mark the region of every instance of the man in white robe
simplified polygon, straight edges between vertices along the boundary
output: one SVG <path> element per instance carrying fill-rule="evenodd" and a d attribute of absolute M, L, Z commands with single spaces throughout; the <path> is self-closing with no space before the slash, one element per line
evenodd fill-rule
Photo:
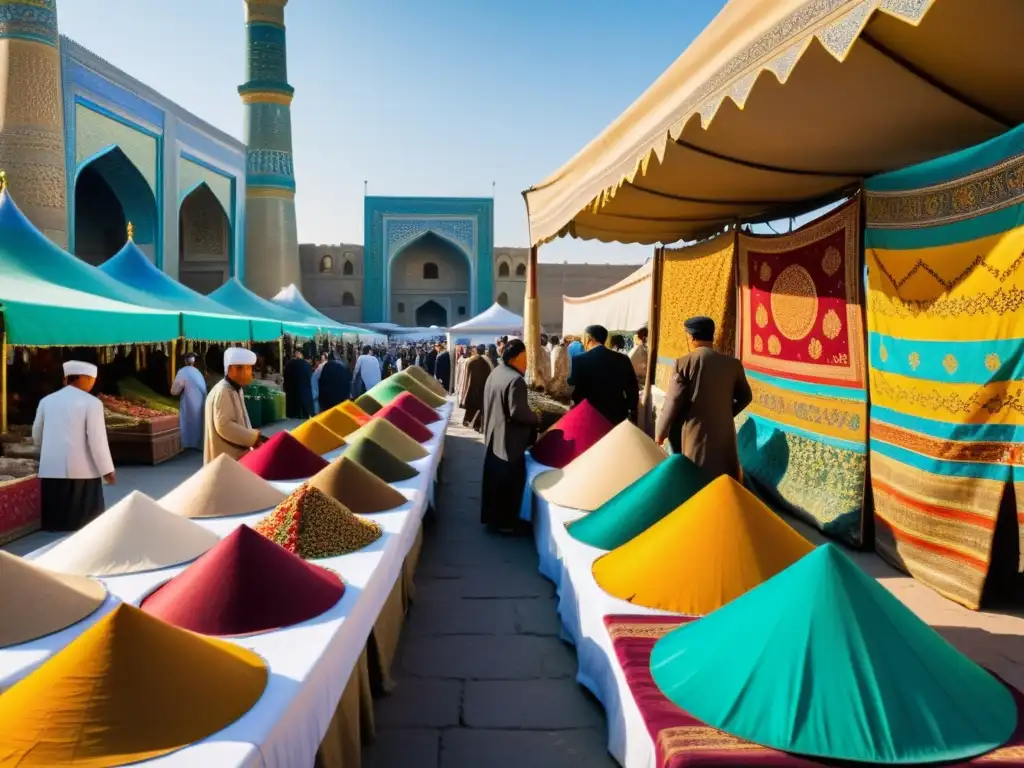
<path fill-rule="evenodd" d="M 253 381 L 253 367 L 257 356 L 251 351 L 243 348 L 229 347 L 224 352 L 225 378 L 211 389 L 207 398 L 205 409 L 204 463 L 209 463 L 222 454 L 226 454 L 237 461 L 250 450 L 260 446 L 266 439 L 260 432 L 252 427 L 245 404 L 243 389 Z"/>
<path fill-rule="evenodd" d="M 76 531 L 105 510 L 102 485 L 104 480 L 112 485 L 117 481 L 107 438 L 103 406 L 100 400 L 90 394 L 99 371 L 95 365 L 77 361 L 67 361 L 63 366 L 65 385 L 62 389 L 42 399 L 37 409 L 32 432 L 34 444 L 40 448 L 39 475 L 41 482 L 42 527 L 49 531 Z"/>
<path fill-rule="evenodd" d="M 203 450 L 203 413 L 207 390 L 205 379 L 195 366 L 196 357 L 193 353 L 185 357 L 185 365 L 178 371 L 171 387 L 171 395 L 180 396 L 179 409 L 179 420 L 181 445 L 183 449 Z"/>

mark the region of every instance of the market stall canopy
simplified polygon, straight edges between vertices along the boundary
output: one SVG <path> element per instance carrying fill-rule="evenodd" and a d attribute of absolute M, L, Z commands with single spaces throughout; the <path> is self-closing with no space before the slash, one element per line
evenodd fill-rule
<path fill-rule="evenodd" d="M 593 324 L 599 324 L 610 330 L 635 331 L 649 323 L 653 261 L 650 260 L 637 270 L 609 288 L 584 297 L 573 297 L 563 296 L 563 333 L 582 334 L 586 327 Z"/>
<path fill-rule="evenodd" d="M 807 210 L 878 172 L 903 167 L 979 143 L 1024 122 L 1024 102 L 1019 97 L 1019 85 L 1024 79 L 1024 59 L 1017 55 L 1020 29 L 1024 28 L 1024 4 L 1016 0 L 731 0 L 672 66 L 599 136 L 550 177 L 525 192 L 533 245 L 566 235 L 609 242 L 666 243 L 704 238 L 738 219 L 776 218 Z"/>
<path fill-rule="evenodd" d="M 254 340 L 253 333 L 258 328 L 250 324 L 250 320 L 231 311 L 226 312 L 224 307 L 213 300 L 185 286 L 157 268 L 135 244 L 129 233 L 129 238 L 120 251 L 101 265 L 100 270 L 116 280 L 153 298 L 152 306 L 156 308 L 172 307 L 182 313 L 182 335 L 187 339 L 222 342 L 278 339 L 281 334 L 280 323 L 273 324 L 268 321 L 256 320 L 262 337 Z M 267 324 L 276 325 L 277 332 L 267 336 Z"/>
<path fill-rule="evenodd" d="M 449 337 L 454 337 L 458 339 L 469 338 L 471 342 L 476 343 L 476 339 L 487 336 L 488 338 L 480 340 L 493 341 L 493 335 L 513 335 L 521 337 L 523 331 L 524 321 L 522 316 L 517 314 L 496 303 L 485 311 L 468 320 L 458 324 L 448 329 Z"/>
<path fill-rule="evenodd" d="M 176 312 L 146 308 L 119 296 L 135 292 L 123 287 L 104 274 L 56 246 L 31 224 L 18 208 L 9 193 L 0 184 L 0 300 L 8 344 L 23 346 L 100 346 L 130 343 L 151 343 L 169 341 L 180 336 L 180 315 Z"/>
<path fill-rule="evenodd" d="M 294 336 L 311 339 L 319 330 L 319 325 L 310 322 L 302 315 L 263 298 L 247 289 L 237 278 L 233 277 L 209 295 L 208 298 L 230 310 L 243 315 L 280 321 L 284 332 Z"/>
<path fill-rule="evenodd" d="M 284 288 L 270 300 L 273 303 L 305 317 L 305 322 L 316 324 L 325 332 L 335 335 L 341 334 L 343 339 L 354 341 L 357 337 L 361 340 L 380 342 L 386 341 L 386 336 L 343 324 L 333 320 L 320 312 L 307 301 L 296 286 L 292 284 Z"/>

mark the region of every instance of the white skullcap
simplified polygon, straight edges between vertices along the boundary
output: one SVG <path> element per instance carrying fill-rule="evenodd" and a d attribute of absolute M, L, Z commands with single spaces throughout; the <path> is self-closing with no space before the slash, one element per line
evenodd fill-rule
<path fill-rule="evenodd" d="M 96 378 L 98 374 L 98 367 L 89 363 L 78 361 L 68 361 L 63 364 L 63 372 L 65 377 L 74 375 L 85 376 Z"/>
<path fill-rule="evenodd" d="M 228 347 L 224 353 L 224 364 L 225 372 L 231 365 L 255 365 L 257 358 L 256 354 L 248 349 L 237 347 Z"/>

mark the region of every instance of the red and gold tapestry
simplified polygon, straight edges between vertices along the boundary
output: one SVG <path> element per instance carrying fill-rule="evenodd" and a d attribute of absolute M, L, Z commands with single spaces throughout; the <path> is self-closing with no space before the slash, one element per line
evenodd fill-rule
<path fill-rule="evenodd" d="M 731 232 L 698 244 L 678 249 L 665 249 L 661 281 L 658 356 L 655 384 L 663 392 L 667 390 L 668 377 L 675 361 L 689 352 L 683 324 L 687 318 L 704 315 L 716 321 L 715 350 L 733 356 L 735 347 L 735 235 Z"/>
<path fill-rule="evenodd" d="M 859 199 L 852 201 L 792 233 L 776 236 L 757 236 L 740 233 L 738 249 L 738 349 L 755 399 L 737 421 L 740 459 L 746 475 L 765 493 L 788 510 L 830 535 L 859 546 L 863 539 L 863 512 L 867 449 L 864 334 L 862 302 Z"/>
<path fill-rule="evenodd" d="M 653 647 L 661 637 L 694 619 L 679 616 L 612 615 L 604 617 L 604 623 L 612 641 L 616 662 L 621 670 L 653 744 L 658 768 L 730 767 L 797 768 L 823 767 L 833 762 L 798 756 L 753 743 L 708 726 L 671 702 L 660 690 L 650 674 L 650 658 Z M 949 765 L 965 766 L 1024 766 L 1024 698 L 1018 690 L 1008 686 L 1017 706 L 1019 723 L 1009 741 L 1002 747 L 979 757 Z"/>
<path fill-rule="evenodd" d="M 757 236 L 740 233 L 739 262 L 741 359 L 748 369 L 796 380 L 864 389 L 864 358 L 859 217 L 859 201 L 854 201 L 793 233 L 780 236 Z"/>

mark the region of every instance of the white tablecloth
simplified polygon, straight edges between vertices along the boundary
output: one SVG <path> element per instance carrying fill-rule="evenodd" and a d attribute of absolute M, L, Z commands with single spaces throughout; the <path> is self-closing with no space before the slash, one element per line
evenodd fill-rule
<path fill-rule="evenodd" d="M 191 747 L 144 764 L 193 768 L 243 766 L 277 767 L 312 766 L 343 691 L 386 600 L 400 576 L 403 563 L 414 542 L 433 487 L 452 406 L 450 402 L 438 410 L 444 418 L 430 426 L 433 436 L 425 445 L 430 455 L 411 464 L 421 471 L 417 477 L 394 485 L 409 501 L 397 510 L 370 516 L 385 529 L 380 541 L 353 554 L 314 561 L 341 574 L 347 587 L 342 598 L 331 610 L 305 623 L 285 629 L 233 640 L 259 654 L 269 663 L 270 677 L 266 691 L 256 705 L 236 723 Z M 111 610 L 120 600 L 137 605 L 144 597 L 188 565 L 148 572 L 102 579 L 112 595 L 92 617 L 68 629 L 33 642 L 0 651 L 0 691 L 22 678 Z M 196 521 L 224 537 L 242 523 L 254 525 L 266 512 L 253 515 Z M 274 483 L 287 492 L 302 482 Z M 331 459 L 343 451 L 326 455 Z"/>
<path fill-rule="evenodd" d="M 608 750 L 624 768 L 656 768 L 656 751 L 621 670 L 616 661 L 612 643 L 603 621 L 604 616 L 622 614 L 673 615 L 666 612 L 640 607 L 610 596 L 597 585 L 592 574 L 592 563 L 605 552 L 586 545 L 570 536 L 564 525 L 582 515 L 581 511 L 568 509 L 546 502 L 538 496 L 534 499 L 533 525 L 540 561 L 540 572 L 555 583 L 558 596 L 558 611 L 562 625 L 563 638 L 575 645 L 578 659 L 577 681 L 592 692 L 605 708 L 608 726 Z"/>

